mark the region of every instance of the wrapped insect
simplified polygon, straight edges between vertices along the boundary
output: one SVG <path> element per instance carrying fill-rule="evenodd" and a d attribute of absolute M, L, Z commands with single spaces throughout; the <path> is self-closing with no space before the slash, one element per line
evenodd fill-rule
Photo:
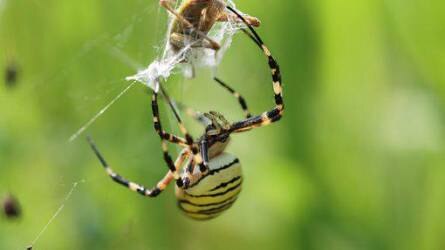
<path fill-rule="evenodd" d="M 260 21 L 256 18 L 248 15 L 242 14 L 243 18 L 247 21 L 245 25 L 237 16 L 227 9 L 226 7 L 235 8 L 235 4 L 229 0 L 183 0 L 177 8 L 174 7 L 176 1 L 160 0 L 159 4 L 171 14 L 171 18 L 167 32 L 166 43 L 164 50 L 160 59 L 154 61 L 145 69 L 140 71 L 134 76 L 127 77 L 127 80 L 136 80 L 148 86 L 156 91 L 160 88 L 157 84 L 160 78 L 166 80 L 177 66 L 182 69 L 184 76 L 191 78 L 195 76 L 195 67 L 208 67 L 215 68 L 220 62 L 224 53 L 230 45 L 232 36 L 241 29 L 245 28 L 246 24 L 256 27 L 260 26 Z"/>

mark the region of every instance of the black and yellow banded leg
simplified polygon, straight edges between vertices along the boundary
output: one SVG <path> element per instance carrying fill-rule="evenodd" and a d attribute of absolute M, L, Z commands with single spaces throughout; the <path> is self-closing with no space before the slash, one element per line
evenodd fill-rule
<path fill-rule="evenodd" d="M 281 74 L 279 66 L 277 62 L 273 57 L 270 51 L 264 43 L 260 37 L 249 23 L 245 20 L 243 16 L 229 6 L 226 7 L 245 23 L 249 30 L 253 34 L 251 34 L 246 31 L 245 32 L 257 45 L 262 51 L 267 58 L 269 67 L 271 71 L 274 95 L 275 107 L 269 111 L 264 112 L 260 115 L 254 116 L 238 122 L 233 123 L 230 130 L 233 132 L 241 132 L 246 131 L 253 128 L 265 126 L 277 121 L 281 119 L 284 109 L 284 104 L 283 100 L 282 91 Z"/>
<path fill-rule="evenodd" d="M 167 141 L 188 147 L 187 141 L 181 138 L 171 134 L 165 132 L 162 128 L 159 112 L 158 101 L 158 94 L 153 91 L 152 100 L 152 107 L 153 119 L 154 127 L 161 139 L 161 146 L 163 153 L 163 157 L 169 169 L 173 174 L 177 182 L 178 186 L 182 186 L 182 180 L 180 180 L 178 171 L 176 168 L 172 158 L 168 150 Z M 176 143 L 176 140 L 182 140 L 182 143 Z"/>
<path fill-rule="evenodd" d="M 98 158 L 105 170 L 112 180 L 121 185 L 126 187 L 132 191 L 136 192 L 142 195 L 150 197 L 155 197 L 159 195 L 168 185 L 174 178 L 175 180 L 174 172 L 169 171 L 163 179 L 157 183 L 157 185 L 153 188 L 149 189 L 144 186 L 128 180 L 123 177 L 112 170 L 102 155 L 93 141 L 89 136 L 87 139 L 91 147 L 95 154 Z M 177 169 L 183 164 L 188 155 L 188 151 L 184 149 L 178 158 L 175 164 Z"/>
<path fill-rule="evenodd" d="M 159 183 L 158 181 L 157 187 L 162 190 L 165 189 L 172 180 L 176 180 L 177 185 L 181 187 L 183 186 L 183 182 L 177 174 L 186 159 L 190 156 L 190 152 L 188 148 L 184 148 L 181 152 L 179 156 L 174 163 L 176 171 L 175 172 L 169 171 L 165 176 Z"/>
<path fill-rule="evenodd" d="M 250 118 L 251 116 L 250 112 L 249 112 L 247 104 L 244 98 L 236 91 L 235 90 L 220 79 L 216 77 L 214 77 L 214 79 L 217 83 L 228 91 L 234 96 L 237 98 L 240 105 L 243 111 L 246 118 Z"/>
<path fill-rule="evenodd" d="M 162 140 L 165 140 L 172 143 L 181 145 L 182 146 L 188 146 L 187 141 L 183 138 L 177 136 L 167 132 L 163 130 L 160 119 L 159 110 L 157 99 L 158 94 L 154 92 L 153 91 L 151 107 L 152 107 L 153 122 L 154 128 L 155 130 Z"/>
<path fill-rule="evenodd" d="M 182 103 L 178 102 L 175 101 L 176 106 L 183 112 L 194 119 L 205 127 L 207 127 L 211 122 L 204 114 L 192 108 L 187 106 Z M 241 95 L 235 90 L 220 79 L 216 77 L 214 77 L 215 82 L 216 82 L 221 86 L 231 93 L 231 94 L 237 98 L 246 118 L 250 118 L 252 116 L 249 111 L 248 108 L 247 103 L 242 95 Z"/>
<path fill-rule="evenodd" d="M 169 96 L 166 92 L 164 88 L 160 84 L 160 90 L 171 109 L 177 121 L 179 128 L 181 132 L 184 136 L 187 144 L 193 155 L 194 162 L 199 166 L 200 172 L 204 172 L 203 173 L 208 171 L 208 167 L 203 160 L 201 155 L 199 154 L 199 150 L 197 146 L 195 145 L 193 137 L 191 136 L 185 127 L 183 122 L 178 113 Z M 156 104 L 157 107 L 157 98 L 155 98 Z M 158 95 L 155 92 L 154 95 Z"/>

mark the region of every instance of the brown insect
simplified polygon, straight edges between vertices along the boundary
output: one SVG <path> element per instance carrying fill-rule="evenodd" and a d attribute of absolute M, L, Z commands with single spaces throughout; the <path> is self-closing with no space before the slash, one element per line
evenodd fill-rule
<path fill-rule="evenodd" d="M 230 20 L 241 21 L 232 13 L 227 11 L 227 6 L 224 0 L 184 0 L 177 10 L 174 9 L 175 0 L 160 0 L 159 4 L 176 17 L 172 21 L 169 37 L 169 41 L 174 51 L 178 51 L 183 48 L 188 44 L 195 48 L 207 48 L 215 50 L 220 50 L 220 44 L 208 36 L 208 32 L 212 29 L 216 22 L 226 22 Z M 246 15 L 243 16 L 249 25 L 256 27 L 260 26 L 260 22 L 257 18 Z"/>

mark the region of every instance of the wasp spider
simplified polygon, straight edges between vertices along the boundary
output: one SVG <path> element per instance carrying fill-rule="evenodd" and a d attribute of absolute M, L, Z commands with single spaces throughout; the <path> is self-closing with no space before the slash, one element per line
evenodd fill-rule
<path fill-rule="evenodd" d="M 172 101 L 161 85 L 160 91 L 170 107 L 177 121 L 183 137 L 171 134 L 162 129 L 158 106 L 158 93 L 153 92 L 152 99 L 152 107 L 154 127 L 160 137 L 165 161 L 170 170 L 154 188 L 149 189 L 139 184 L 129 181 L 112 170 L 90 138 L 89 143 L 108 174 L 114 181 L 144 196 L 153 197 L 159 195 L 174 179 L 176 183 L 176 195 L 180 209 L 187 215 L 193 218 L 202 220 L 214 218 L 232 206 L 241 190 L 242 178 L 240 161 L 236 156 L 225 152 L 231 134 L 247 131 L 253 128 L 265 126 L 279 120 L 282 116 L 284 108 L 282 95 L 281 76 L 278 64 L 251 25 L 239 14 L 231 8 L 226 7 L 249 27 L 245 32 L 259 47 L 267 57 L 272 76 L 275 105 L 271 110 L 252 117 L 244 100 L 238 93 L 219 79 L 214 78 L 220 85 L 237 97 L 241 106 L 245 113 L 245 119 L 230 124 L 222 115 L 216 112 L 211 112 L 200 115 L 188 109 L 187 113 L 191 114 L 206 124 L 205 132 L 196 140 L 188 133 Z M 174 163 L 168 151 L 167 142 L 184 147 Z"/>

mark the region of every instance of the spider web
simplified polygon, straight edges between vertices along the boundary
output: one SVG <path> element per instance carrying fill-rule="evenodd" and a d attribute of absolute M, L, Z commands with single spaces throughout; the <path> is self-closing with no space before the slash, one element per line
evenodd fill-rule
<path fill-rule="evenodd" d="M 100 87 L 100 92 L 82 98 L 82 101 L 95 101 L 104 99 L 117 89 L 122 89 L 113 97 L 79 129 L 69 137 L 68 142 L 73 142 L 102 116 L 132 88 L 139 83 L 157 91 L 160 83 L 168 83 L 168 79 L 175 74 L 188 78 L 192 77 L 192 70 L 205 67 L 215 73 L 226 52 L 231 47 L 232 37 L 245 25 L 235 20 L 217 23 L 209 33 L 209 37 L 218 42 L 222 46 L 218 52 L 208 49 L 192 48 L 192 42 L 178 52 L 173 52 L 168 43 L 169 26 L 165 29 L 165 23 L 171 23 L 172 18 L 170 14 L 166 22 L 159 15 L 164 9 L 158 7 L 157 16 L 157 29 L 154 33 L 158 38 L 162 36 L 161 45 L 156 49 L 158 55 L 149 65 L 144 68 L 142 63 L 135 60 L 124 51 L 127 39 L 135 33 L 133 26 L 141 21 L 141 15 L 147 14 L 147 9 L 135 14 L 128 24 L 120 32 L 110 37 L 101 35 L 96 39 L 85 42 L 84 46 L 53 75 L 41 81 L 36 81 L 34 88 L 41 87 L 45 81 L 61 81 L 70 75 L 73 67 L 98 49 L 104 50 L 113 58 L 137 72 L 136 74 L 118 79 L 108 80 L 106 84 Z M 63 197 L 59 206 L 54 208 L 54 213 L 36 234 L 27 249 L 31 249 L 37 244 L 51 226 L 63 212 L 70 200 L 78 189 L 79 185 L 88 181 L 84 178 L 79 181 L 71 182 L 71 187 Z M 232 0 L 227 0 L 226 4 L 236 9 L 235 5 Z M 129 81 L 125 86 L 115 84 L 124 82 Z M 0 15 L 2 8 L 2 4 L 4 0 L 0 0 Z M 185 58 L 188 63 L 181 63 Z M 146 50 L 153 50 L 149 46 Z"/>
<path fill-rule="evenodd" d="M 198 41 L 185 41 L 186 43 L 183 49 L 179 50 L 178 52 L 174 51 L 169 43 L 170 30 L 172 29 L 172 21 L 175 16 L 169 15 L 169 25 L 164 42 L 163 51 L 159 59 L 155 59 L 150 65 L 136 74 L 125 78 L 130 81 L 135 80 L 151 88 L 158 92 L 160 79 L 166 82 L 175 69 L 180 68 L 184 77 L 191 78 L 194 76 L 194 68 L 212 68 L 215 72 L 217 67 L 220 63 L 225 53 L 232 43 L 232 38 L 244 25 L 231 17 L 230 15 L 228 22 L 217 22 L 211 30 L 208 35 L 210 38 L 219 43 L 221 47 L 219 51 L 215 51 L 210 49 L 200 48 L 191 48 Z M 230 0 L 226 0 L 226 5 L 236 9 L 234 2 Z M 185 59 L 186 63 L 183 62 Z"/>
<path fill-rule="evenodd" d="M 150 63 L 147 67 L 140 70 L 134 75 L 124 78 L 131 82 L 122 91 L 81 127 L 67 140 L 73 142 L 101 116 L 133 86 L 136 81 L 158 92 L 160 82 L 167 82 L 170 76 L 173 74 L 181 73 L 185 78 L 192 78 L 196 68 L 210 68 L 215 76 L 218 65 L 221 63 L 224 55 L 232 43 L 232 38 L 240 29 L 246 26 L 237 20 L 230 16 L 227 22 L 217 22 L 210 31 L 208 35 L 210 38 L 219 43 L 221 47 L 218 51 L 202 48 L 191 48 L 196 41 L 191 41 L 178 51 L 174 51 L 169 43 L 169 35 L 173 18 L 170 14 L 167 21 L 169 24 L 164 40 L 160 55 Z M 139 63 L 137 63 L 116 47 L 111 47 L 110 52 L 124 63 L 134 68 L 141 68 Z M 234 2 L 230 0 L 225 0 L 226 5 L 231 7 L 243 14 L 241 11 L 237 10 Z"/>
<path fill-rule="evenodd" d="M 70 199 L 76 189 L 80 183 L 84 183 L 85 181 L 86 180 L 81 180 L 81 181 L 73 183 L 71 188 L 66 195 L 61 204 L 55 212 L 34 239 L 31 243 L 31 244 L 25 248 L 29 250 L 33 248 L 40 238 L 46 231 L 56 218 L 57 218 L 64 208 L 66 204 Z"/>

